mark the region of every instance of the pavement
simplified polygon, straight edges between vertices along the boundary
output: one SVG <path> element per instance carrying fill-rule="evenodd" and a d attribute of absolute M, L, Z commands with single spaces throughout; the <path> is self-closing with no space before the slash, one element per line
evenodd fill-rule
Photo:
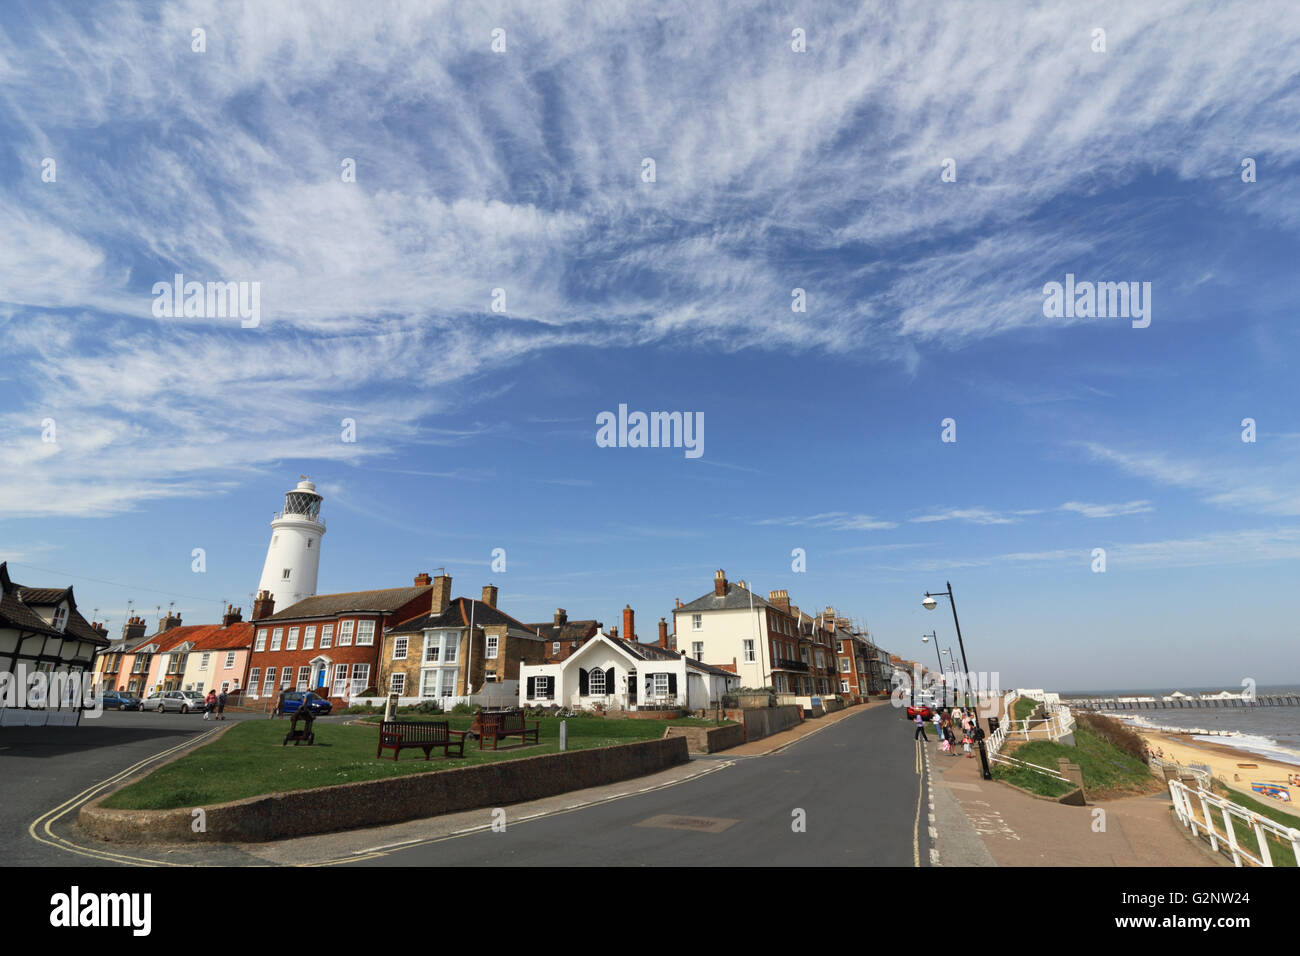
<path fill-rule="evenodd" d="M 931 743 L 937 801 L 950 797 L 970 821 L 997 866 L 1185 867 L 1223 865 L 1219 860 L 1190 839 L 1174 817 L 1168 792 L 1099 801 L 1079 808 L 1036 797 L 1001 782 L 983 780 L 980 759 L 944 755 Z"/>

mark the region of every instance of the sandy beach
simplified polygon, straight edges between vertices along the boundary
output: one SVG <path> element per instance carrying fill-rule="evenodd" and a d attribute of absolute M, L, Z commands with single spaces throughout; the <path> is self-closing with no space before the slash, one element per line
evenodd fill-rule
<path fill-rule="evenodd" d="M 1226 744 L 1194 740 L 1189 736 L 1161 733 L 1134 727 L 1153 751 L 1164 755 L 1164 759 L 1186 764 L 1203 764 L 1209 766 L 1215 778 L 1228 786 L 1256 799 L 1276 806 L 1300 818 L 1300 785 L 1288 785 L 1288 778 L 1300 774 L 1300 767 L 1270 759 Z M 1251 783 L 1265 783 L 1285 788 L 1292 798 L 1289 803 L 1252 792 Z"/>

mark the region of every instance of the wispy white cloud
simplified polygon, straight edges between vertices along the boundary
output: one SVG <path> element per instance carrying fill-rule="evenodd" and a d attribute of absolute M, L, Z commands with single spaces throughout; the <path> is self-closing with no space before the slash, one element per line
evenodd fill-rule
<path fill-rule="evenodd" d="M 860 531 L 883 530 L 897 527 L 897 523 L 879 519 L 867 514 L 853 514 L 845 512 L 829 512 L 805 517 L 787 517 L 763 519 L 754 523 L 761 525 L 780 525 L 784 526 L 821 528 L 842 531 Z"/>
<path fill-rule="evenodd" d="M 1089 518 L 1107 518 L 1125 515 L 1147 513 L 1155 510 L 1148 500 L 1140 500 L 1119 504 L 1098 504 L 1070 501 L 1061 505 L 1059 510 L 1076 513 Z"/>

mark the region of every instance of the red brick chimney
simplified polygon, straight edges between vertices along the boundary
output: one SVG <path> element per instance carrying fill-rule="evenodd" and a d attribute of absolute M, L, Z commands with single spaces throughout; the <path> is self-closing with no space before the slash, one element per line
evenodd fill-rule
<path fill-rule="evenodd" d="M 432 579 L 427 572 L 421 572 L 414 577 L 414 585 L 418 587 L 430 586 L 432 583 Z"/>
<path fill-rule="evenodd" d="M 780 589 L 778 590 L 773 590 L 769 592 L 769 603 L 788 614 L 790 613 L 790 601 L 787 589 Z"/>
<path fill-rule="evenodd" d="M 662 648 L 668 649 L 668 632 L 666 619 L 661 617 L 658 626 L 658 640 L 657 645 Z"/>
<path fill-rule="evenodd" d="M 497 606 L 498 592 L 498 587 L 491 585 L 487 585 L 482 588 L 482 603 L 486 604 L 494 608 Z"/>
<path fill-rule="evenodd" d="M 91 627 L 100 637 L 107 639 L 108 637 L 108 628 L 99 622 L 92 622 Z"/>
<path fill-rule="evenodd" d="M 242 622 L 242 608 L 235 608 L 231 605 L 227 605 L 226 610 L 222 619 L 222 628 L 230 627 L 233 623 Z"/>
<path fill-rule="evenodd" d="M 433 579 L 433 589 L 431 601 L 431 614 L 438 615 L 442 613 L 449 607 L 452 581 L 450 575 L 442 574 Z"/>
<path fill-rule="evenodd" d="M 623 626 L 624 640 L 631 642 L 635 642 L 637 638 L 634 625 L 634 611 L 626 604 L 623 613 Z"/>
<path fill-rule="evenodd" d="M 258 592 L 257 597 L 254 602 L 252 613 L 252 621 L 258 621 L 264 619 L 270 616 L 274 613 L 274 598 L 269 590 L 263 590 Z"/>
<path fill-rule="evenodd" d="M 555 612 L 553 620 L 556 627 L 563 626 L 567 621 L 567 611 L 562 608 L 557 608 Z"/>
<path fill-rule="evenodd" d="M 720 569 L 715 572 L 714 586 L 715 590 L 715 596 L 721 597 L 725 597 L 728 583 L 725 575 L 725 571 Z"/>

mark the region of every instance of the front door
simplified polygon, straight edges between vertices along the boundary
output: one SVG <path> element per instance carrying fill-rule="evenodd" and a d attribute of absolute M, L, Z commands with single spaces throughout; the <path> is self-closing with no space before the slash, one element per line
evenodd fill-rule
<path fill-rule="evenodd" d="M 628 699 L 628 704 L 629 708 L 635 707 L 637 700 L 637 679 L 636 672 L 632 670 L 627 677 Z"/>

